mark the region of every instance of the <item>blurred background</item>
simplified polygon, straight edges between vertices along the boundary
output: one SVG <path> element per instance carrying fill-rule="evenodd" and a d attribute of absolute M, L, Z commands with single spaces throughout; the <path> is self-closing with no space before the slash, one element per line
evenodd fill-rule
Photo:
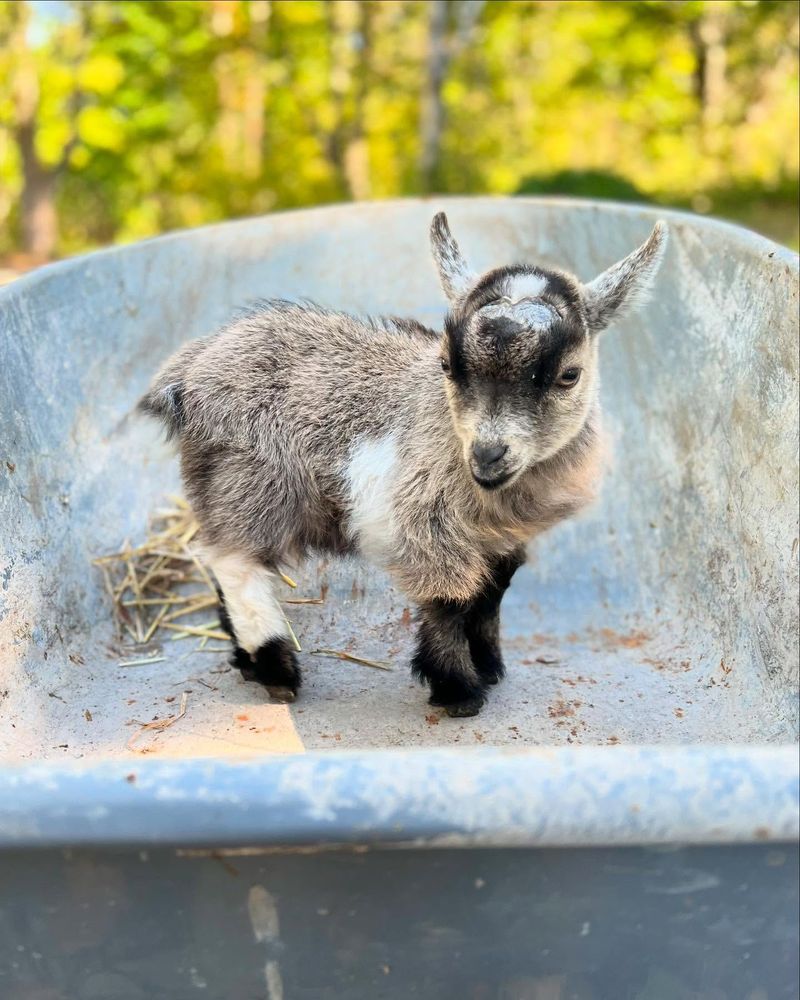
<path fill-rule="evenodd" d="M 258 0 L 0 0 L 0 267 L 6 277 L 54 257 L 228 218 L 330 202 L 433 193 L 563 194 L 662 203 L 733 219 L 796 248 L 798 241 L 798 10 L 792 0 Z"/>

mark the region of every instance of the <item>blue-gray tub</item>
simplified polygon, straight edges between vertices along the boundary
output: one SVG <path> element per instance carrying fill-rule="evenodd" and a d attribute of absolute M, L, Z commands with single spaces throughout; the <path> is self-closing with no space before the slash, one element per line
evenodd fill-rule
<path fill-rule="evenodd" d="M 603 395 L 614 449 L 602 499 L 587 515 L 535 543 L 504 604 L 503 633 L 510 675 L 475 720 L 439 718 L 406 671 L 413 631 L 403 597 L 382 577 L 358 563 L 314 562 L 298 578 L 302 594 L 328 587 L 324 604 L 295 607 L 293 623 L 305 650 L 330 646 L 391 662 L 392 672 L 301 653 L 307 679 L 300 701 L 287 708 L 225 669 L 225 655 L 186 654 L 185 643 L 163 642 L 164 661 L 120 668 L 109 603 L 91 559 L 145 533 L 148 515 L 179 487 L 174 455 L 132 408 L 156 367 L 181 341 L 210 331 L 255 296 L 305 297 L 352 311 L 406 313 L 437 325 L 445 312 L 427 252 L 427 226 L 435 210 L 445 207 L 462 246 L 478 267 L 520 259 L 567 267 L 587 279 L 641 242 L 657 216 L 651 209 L 561 200 L 439 199 L 323 209 L 220 225 L 80 258 L 42 269 L 0 290 L 0 992 L 4 1000 L 127 1000 L 131 998 L 473 998 L 477 1000 L 792 1000 L 798 994 L 798 268 L 796 255 L 736 227 L 670 212 L 671 245 L 650 307 L 602 336 Z M 184 717 L 127 748 L 137 721 L 167 714 L 188 690 Z"/>

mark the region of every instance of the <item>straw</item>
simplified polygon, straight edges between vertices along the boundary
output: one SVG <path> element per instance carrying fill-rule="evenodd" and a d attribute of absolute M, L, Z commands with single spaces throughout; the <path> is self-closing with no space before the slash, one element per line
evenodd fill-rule
<path fill-rule="evenodd" d="M 114 551 L 91 560 L 102 574 L 105 588 L 111 600 L 118 635 L 123 639 L 127 632 L 135 647 L 146 647 L 154 641 L 176 641 L 192 637 L 201 639 L 197 652 L 228 651 L 215 647 L 204 648 L 210 640 L 230 642 L 230 636 L 219 628 L 219 621 L 201 621 L 201 611 L 219 606 L 217 588 L 208 570 L 191 546 L 199 531 L 199 525 L 184 498 L 170 496 L 167 501 L 172 504 L 159 507 L 150 519 L 147 538 L 133 547 L 127 539 Z M 322 604 L 322 598 L 296 597 L 285 602 L 295 604 Z M 287 619 L 287 628 L 297 651 L 301 651 L 300 643 Z M 150 657 L 121 664 L 134 666 L 160 660 Z M 297 589 L 296 582 L 281 572 L 280 576 L 289 588 Z M 146 656 L 150 649 L 142 649 Z"/>
<path fill-rule="evenodd" d="M 388 664 L 358 656 L 344 651 L 339 651 L 331 649 L 317 649 L 311 651 L 311 655 L 316 655 L 334 658 L 347 661 L 386 671 L 391 671 L 392 669 Z"/>

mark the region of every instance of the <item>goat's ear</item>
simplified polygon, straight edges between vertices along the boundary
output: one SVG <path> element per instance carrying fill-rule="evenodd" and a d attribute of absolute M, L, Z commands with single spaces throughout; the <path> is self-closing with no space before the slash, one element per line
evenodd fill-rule
<path fill-rule="evenodd" d="M 647 299 L 660 265 L 667 244 L 668 230 L 666 222 L 658 221 L 647 241 L 629 255 L 602 273 L 591 282 L 583 286 L 583 298 L 590 332 L 594 334 L 604 329 L 615 317 Z"/>
<path fill-rule="evenodd" d="M 445 213 L 440 211 L 433 219 L 430 230 L 431 247 L 442 287 L 450 303 L 454 304 L 466 294 L 475 281 L 475 276 L 465 261 L 457 244 L 450 231 Z"/>

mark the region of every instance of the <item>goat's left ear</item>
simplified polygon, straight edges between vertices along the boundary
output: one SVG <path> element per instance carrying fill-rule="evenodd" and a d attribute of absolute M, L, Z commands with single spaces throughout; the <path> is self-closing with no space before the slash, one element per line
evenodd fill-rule
<path fill-rule="evenodd" d="M 629 255 L 608 269 L 582 288 L 584 302 L 590 333 L 595 334 L 604 329 L 616 316 L 647 299 L 665 251 L 668 235 L 666 222 L 658 221 L 647 241 Z"/>
<path fill-rule="evenodd" d="M 470 269 L 449 229 L 447 218 L 444 212 L 439 212 L 433 219 L 430 230 L 431 249 L 442 287 L 451 305 L 455 305 L 469 290 L 474 283 L 476 277 Z"/>

